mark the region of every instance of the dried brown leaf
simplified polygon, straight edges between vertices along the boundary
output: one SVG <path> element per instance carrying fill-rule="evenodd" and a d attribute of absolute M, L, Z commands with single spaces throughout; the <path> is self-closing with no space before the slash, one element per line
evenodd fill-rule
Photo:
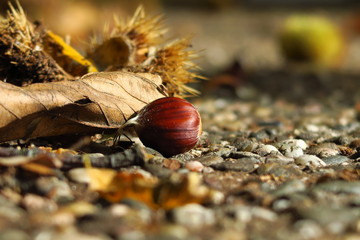
<path fill-rule="evenodd" d="M 110 183 L 105 187 L 99 191 L 102 197 L 111 202 L 118 202 L 124 199 L 128 198 L 137 200 L 142 202 L 153 208 L 157 207 L 153 200 L 153 190 L 157 183 L 158 179 L 154 177 L 150 176 L 146 176 L 140 173 L 134 172 L 118 172 L 114 177 Z M 93 182 L 94 178 L 90 181 Z"/>
<path fill-rule="evenodd" d="M 87 168 L 86 169 L 86 174 L 88 175 L 89 181 L 89 189 L 92 191 L 103 191 L 108 188 L 109 188 L 109 186 L 113 180 L 117 173 L 115 170 L 111 169 L 88 168 Z"/>
<path fill-rule="evenodd" d="M 156 177 L 145 175 L 139 172 L 119 172 L 109 169 L 104 169 L 88 168 L 87 173 L 89 177 L 89 186 L 90 190 L 99 192 L 103 198 L 111 202 L 119 202 L 124 199 L 130 198 L 144 203 L 153 208 L 171 209 L 180 206 L 191 203 L 217 203 L 222 200 L 223 195 L 219 192 L 206 186 L 202 183 L 202 179 L 200 175 L 196 173 L 191 173 L 184 175 L 175 173 L 168 179 L 161 181 Z"/>
<path fill-rule="evenodd" d="M 122 72 L 105 72 L 103 73 L 94 73 L 88 74 L 78 80 L 34 84 L 24 87 L 18 87 L 4 82 L 0 82 L 0 93 L 2 97 L 0 100 L 0 142 L 23 138 L 30 138 L 68 134 L 81 133 L 91 133 L 100 132 L 106 130 L 114 130 L 118 128 L 132 115 L 138 111 L 146 104 L 158 98 L 166 96 L 162 89 L 162 82 L 161 78 L 155 75 L 147 74 L 138 74 Z"/>

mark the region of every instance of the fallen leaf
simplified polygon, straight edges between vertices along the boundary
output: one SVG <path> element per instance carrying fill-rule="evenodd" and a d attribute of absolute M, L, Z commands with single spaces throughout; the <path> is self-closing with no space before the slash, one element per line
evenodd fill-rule
<path fill-rule="evenodd" d="M 144 203 L 154 209 L 162 208 L 165 209 L 170 209 L 190 203 L 218 203 L 223 200 L 223 194 L 215 190 L 208 187 L 202 183 L 201 175 L 196 173 L 182 174 L 174 173 L 170 178 L 160 181 L 158 178 L 137 172 L 131 172 L 121 171 L 116 173 L 115 170 L 88 168 L 87 173 L 89 176 L 89 188 L 90 190 L 99 192 L 103 198 L 110 202 L 117 203 L 124 199 L 133 199 Z"/>
<path fill-rule="evenodd" d="M 201 204 L 206 203 L 217 203 L 223 200 L 223 194 L 203 184 L 201 175 L 194 172 L 192 172 L 185 175 L 178 174 L 174 174 L 167 180 L 158 185 L 156 189 L 154 189 L 154 200 L 158 206 L 160 206 L 165 209 L 170 209 L 181 206 L 191 203 L 197 203 Z"/>
<path fill-rule="evenodd" d="M 20 167 L 28 171 L 36 173 L 42 175 L 56 175 L 56 170 L 54 169 L 60 168 L 62 164 L 59 159 L 50 155 L 51 154 L 40 154 L 32 157 L 28 156 L 21 156 L 1 157 L 0 160 L 0 166 L 13 167 Z"/>
<path fill-rule="evenodd" d="M 89 186 L 89 190 L 94 191 L 104 191 L 104 190 L 109 188 L 109 186 L 113 180 L 117 173 L 115 170 L 109 169 L 90 168 L 86 168 L 85 170 L 88 177 L 89 183 L 88 181 Z"/>
<path fill-rule="evenodd" d="M 81 54 L 68 44 L 59 36 L 50 31 L 48 31 L 43 39 L 45 52 L 47 52 L 57 63 L 59 65 L 69 73 L 73 76 L 81 76 L 87 73 L 92 72 L 98 72 L 97 68 L 88 60 L 84 58 Z"/>
<path fill-rule="evenodd" d="M 148 103 L 165 95 L 161 87 L 162 82 L 159 76 L 145 73 L 140 74 L 121 72 L 100 72 L 98 73 L 90 73 L 78 80 L 72 81 L 65 81 L 33 84 L 25 87 L 20 87 L 5 83 L 0 81 L 0 94 L 2 97 L 0 100 L 0 142 L 24 138 L 30 138 L 80 133 L 94 133 L 106 130 L 114 130 L 118 128 L 132 115 L 138 111 Z"/>
<path fill-rule="evenodd" d="M 146 176 L 143 174 L 136 172 L 118 172 L 113 179 L 109 185 L 101 191 L 99 191 L 102 197 L 111 202 L 119 202 L 123 199 L 127 199 L 128 198 L 137 200 L 142 202 L 153 208 L 157 207 L 153 200 L 153 190 L 158 182 L 157 178 L 150 176 Z"/>

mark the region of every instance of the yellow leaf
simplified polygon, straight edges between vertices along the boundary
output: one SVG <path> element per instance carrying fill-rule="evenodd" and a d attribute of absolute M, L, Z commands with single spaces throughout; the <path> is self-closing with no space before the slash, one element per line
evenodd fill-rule
<path fill-rule="evenodd" d="M 113 179 L 111 183 L 107 186 L 109 187 L 100 193 L 107 200 L 111 202 L 118 202 L 124 199 L 128 198 L 143 202 L 144 203 L 153 208 L 157 207 L 153 200 L 153 190 L 156 185 L 158 181 L 157 178 L 153 177 L 144 176 L 143 174 L 134 172 L 119 172 Z"/>
<path fill-rule="evenodd" d="M 116 175 L 116 171 L 111 169 L 105 169 L 91 168 L 87 168 L 86 171 L 88 175 L 90 180 L 89 185 L 89 189 L 92 191 L 105 191 L 109 188 L 110 184 L 113 180 L 113 179 Z"/>
<path fill-rule="evenodd" d="M 78 76 L 91 72 L 98 72 L 97 68 L 88 60 L 78 52 L 72 47 L 69 45 L 59 36 L 48 30 L 47 35 L 52 41 L 52 44 L 57 44 L 57 48 L 53 46 L 51 48 L 45 49 L 45 51 L 49 51 L 53 58 L 63 67 L 65 71 L 69 72 L 76 76 Z M 71 64 L 67 62 L 71 60 L 78 64 L 79 64 L 84 68 L 86 69 L 86 72 L 78 73 L 71 70 L 76 67 L 73 66 L 69 67 L 67 67 Z M 44 39 L 45 41 L 45 47 L 50 46 L 49 40 L 47 43 L 46 40 L 48 39 Z M 59 55 L 58 50 L 60 50 L 60 57 Z M 60 61 L 60 58 L 62 58 L 62 61 Z M 71 68 L 72 69 L 67 69 L 67 68 Z"/>

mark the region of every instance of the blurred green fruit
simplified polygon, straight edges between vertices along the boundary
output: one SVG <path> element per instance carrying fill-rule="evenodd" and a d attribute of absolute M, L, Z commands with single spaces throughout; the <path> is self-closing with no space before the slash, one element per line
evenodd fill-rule
<path fill-rule="evenodd" d="M 280 46 L 285 58 L 290 62 L 312 64 L 323 67 L 331 67 L 336 65 L 341 62 L 341 59 L 344 53 L 345 45 L 344 39 L 341 31 L 337 27 L 336 25 L 325 18 L 319 16 L 301 15 L 294 15 L 296 16 L 291 16 L 286 20 L 280 36 Z"/>

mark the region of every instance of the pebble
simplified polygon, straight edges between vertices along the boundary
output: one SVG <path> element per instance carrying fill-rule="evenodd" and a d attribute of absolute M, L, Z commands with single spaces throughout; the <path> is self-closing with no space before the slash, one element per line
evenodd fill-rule
<path fill-rule="evenodd" d="M 179 161 L 175 159 L 171 159 L 165 158 L 163 161 L 163 166 L 171 170 L 176 170 L 180 168 L 181 168 L 181 164 L 180 161 Z"/>
<path fill-rule="evenodd" d="M 17 206 L 13 203 L 2 196 L 0 194 L 0 219 L 5 222 L 4 220 L 6 220 L 13 223 L 19 222 L 23 219 L 26 219 L 26 213 L 24 209 Z"/>
<path fill-rule="evenodd" d="M 242 158 L 251 158 L 260 160 L 261 158 L 261 156 L 257 154 L 249 152 L 243 151 L 236 151 L 229 154 L 229 158 L 239 159 Z"/>
<path fill-rule="evenodd" d="M 271 132 L 267 130 L 269 129 L 263 128 L 256 132 L 252 132 L 249 136 L 250 138 L 254 138 L 259 141 L 261 141 L 265 140 L 270 139 L 272 134 L 271 133 Z"/>
<path fill-rule="evenodd" d="M 110 214 L 116 217 L 122 217 L 127 215 L 131 210 L 129 206 L 124 204 L 112 204 L 114 205 L 110 206 L 108 210 Z"/>
<path fill-rule="evenodd" d="M 237 138 L 234 142 L 233 144 L 239 152 L 240 151 L 244 151 L 251 152 L 258 148 L 259 144 L 255 141 L 251 139 L 245 138 Z"/>
<path fill-rule="evenodd" d="M 211 165 L 220 163 L 224 161 L 224 159 L 220 156 L 212 154 L 208 155 L 207 155 L 200 157 L 192 159 L 195 161 L 198 161 L 202 163 L 205 166 L 211 166 Z"/>
<path fill-rule="evenodd" d="M 328 231 L 334 234 L 342 234 L 352 223 L 360 218 L 360 211 L 353 208 L 341 208 L 334 206 L 329 205 L 327 206 L 318 206 L 314 207 L 302 208 L 298 210 L 299 215 L 303 217 L 314 221 L 324 227 Z"/>
<path fill-rule="evenodd" d="M 77 183 L 90 183 L 91 180 L 88 173 L 86 168 L 75 168 L 68 171 L 68 175 L 71 180 Z"/>
<path fill-rule="evenodd" d="M 158 233 L 156 237 L 151 239 L 160 239 L 164 240 L 171 239 L 177 240 L 175 239 L 188 239 L 189 237 L 189 233 L 188 229 L 181 225 L 169 224 L 160 227 L 159 235 Z"/>
<path fill-rule="evenodd" d="M 298 177 L 303 175 L 303 172 L 297 166 L 292 164 L 288 165 L 279 165 L 275 163 L 268 163 L 260 165 L 257 169 L 256 172 L 261 175 L 272 175 L 278 177 L 287 178 L 291 178 Z"/>
<path fill-rule="evenodd" d="M 253 220 L 256 218 L 262 219 L 268 221 L 275 221 L 277 218 L 277 214 L 274 212 L 265 208 L 260 207 L 256 206 L 239 206 L 235 211 L 235 218 L 240 221 L 245 222 L 249 222 Z"/>
<path fill-rule="evenodd" d="M 322 159 L 325 163 L 325 164 L 329 166 L 336 165 L 344 164 L 349 162 L 351 160 L 348 157 L 340 155 L 333 155 L 335 156 L 330 156 Z"/>
<path fill-rule="evenodd" d="M 321 226 L 314 221 L 312 220 L 300 220 L 296 222 L 295 221 L 294 227 L 304 239 L 317 239 L 321 237 L 324 233 L 321 227 Z"/>
<path fill-rule="evenodd" d="M 249 157 L 245 157 L 243 158 L 235 159 L 231 158 L 225 159 L 225 161 L 220 163 L 211 165 L 211 167 L 217 170 L 224 171 L 233 171 L 250 172 L 256 169 L 257 165 L 261 162 L 258 159 Z"/>
<path fill-rule="evenodd" d="M 274 146 L 269 144 L 261 144 L 256 150 L 255 148 L 255 153 L 259 154 L 261 156 L 265 156 L 271 153 L 280 153 L 278 149 Z"/>
<path fill-rule="evenodd" d="M 273 152 L 268 155 L 267 155 L 265 159 L 265 163 L 274 163 L 284 165 L 292 163 L 294 163 L 294 158 L 286 157 L 279 152 L 278 153 L 274 152 Z"/>
<path fill-rule="evenodd" d="M 326 164 L 323 160 L 318 157 L 314 155 L 305 154 L 296 158 L 295 159 L 295 163 L 300 166 L 305 167 L 309 167 L 314 168 L 319 167 L 326 166 Z"/>
<path fill-rule="evenodd" d="M 290 208 L 291 206 L 291 201 L 287 199 L 277 199 L 279 200 L 275 200 L 272 205 L 272 209 L 275 211 L 279 212 L 284 211 Z"/>
<path fill-rule="evenodd" d="M 145 170 L 152 175 L 153 175 L 160 178 L 166 178 L 170 176 L 173 171 L 164 167 L 163 166 L 159 164 L 145 163 L 143 167 L 144 171 Z"/>
<path fill-rule="evenodd" d="M 215 155 L 225 158 L 229 156 L 229 153 L 230 155 L 233 151 L 232 149 L 228 148 L 222 148 L 224 147 L 220 148 L 214 152 L 215 154 Z"/>
<path fill-rule="evenodd" d="M 308 131 L 306 128 L 306 130 L 304 129 L 295 129 L 294 132 L 297 135 L 295 136 L 304 140 L 315 141 L 320 137 L 321 133 L 319 132 Z"/>
<path fill-rule="evenodd" d="M 336 144 L 332 143 L 322 143 L 317 145 L 316 145 L 309 148 L 307 152 L 308 154 L 315 155 L 321 158 L 324 158 L 332 156 L 339 155 L 340 154 L 340 150 L 338 148 Z"/>
<path fill-rule="evenodd" d="M 172 215 L 174 222 L 190 228 L 198 228 L 206 226 L 213 225 L 214 224 L 216 220 L 215 218 L 215 214 L 213 210 L 206 208 L 198 204 L 192 203 L 193 204 L 189 204 L 179 207 L 178 207 L 172 210 Z"/>
<path fill-rule="evenodd" d="M 304 151 L 308 146 L 304 140 L 300 139 L 288 139 L 284 140 L 273 145 L 278 148 L 278 149 L 280 152 L 284 154 L 284 156 L 289 157 L 295 158 L 300 156 L 304 154 Z"/>
<path fill-rule="evenodd" d="M 360 181 L 350 182 L 338 180 L 336 181 L 331 181 L 317 184 L 313 189 L 315 191 L 326 191 L 336 193 L 340 193 L 353 194 L 360 195 Z"/>
<path fill-rule="evenodd" d="M 297 179 L 293 179 L 286 182 L 279 186 L 273 193 L 273 195 L 279 197 L 291 195 L 291 194 L 304 191 L 306 190 L 306 186 L 301 180 Z"/>
<path fill-rule="evenodd" d="M 66 182 L 58 179 L 59 178 L 53 177 L 41 177 L 37 179 L 35 184 L 38 191 L 42 194 L 56 201 L 60 201 L 64 202 L 73 200 L 74 198 L 73 194 L 70 187 L 69 186 Z"/>
<path fill-rule="evenodd" d="M 197 161 L 188 161 L 190 162 L 186 162 L 185 167 L 186 168 L 190 171 L 198 172 L 202 172 L 203 168 L 204 170 L 204 166 L 201 162 Z"/>
<path fill-rule="evenodd" d="M 336 144 L 345 146 L 346 145 L 350 145 L 353 140 L 353 138 L 349 136 L 340 136 L 338 137 L 334 137 L 336 138 L 332 139 L 332 143 L 333 142 Z"/>
<path fill-rule="evenodd" d="M 278 148 L 289 147 L 298 147 L 304 150 L 308 148 L 308 145 L 304 140 L 300 139 L 285 139 L 275 144 Z"/>
<path fill-rule="evenodd" d="M 55 211 L 57 208 L 57 206 L 55 202 L 47 198 L 43 197 L 33 194 L 27 194 L 23 197 L 22 201 L 22 205 L 28 210 L 36 210 L 51 211 Z"/>

